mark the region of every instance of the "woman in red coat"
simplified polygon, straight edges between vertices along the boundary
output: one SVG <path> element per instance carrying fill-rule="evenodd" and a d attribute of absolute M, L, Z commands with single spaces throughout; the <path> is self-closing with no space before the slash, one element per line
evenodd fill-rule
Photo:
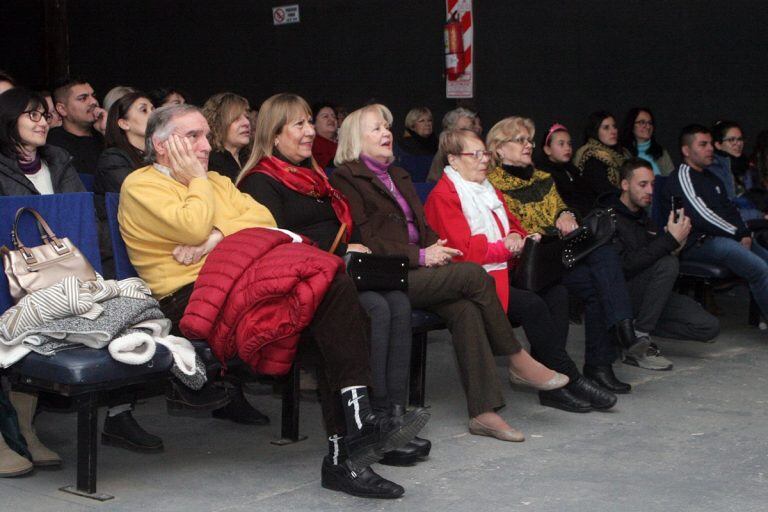
<path fill-rule="evenodd" d="M 565 351 L 568 331 L 568 298 L 566 288 L 558 283 L 537 293 L 512 287 L 509 283 L 509 273 L 521 252 L 527 235 L 517 218 L 509 212 L 501 194 L 486 180 L 490 155 L 483 142 L 473 132 L 461 130 L 443 132 L 440 137 L 440 148 L 449 158 L 443 175 L 426 202 L 425 213 L 428 223 L 449 246 L 460 250 L 462 255 L 456 258 L 481 264 L 495 279 L 498 294 L 511 322 L 522 326 L 531 345 L 531 354 L 544 365 L 568 376 L 571 380 L 565 388 L 539 392 L 540 403 L 572 412 L 588 412 L 594 409 L 608 409 L 616 403 L 616 397 L 580 374 L 574 362 Z M 525 383 L 511 372 L 510 377 L 513 383 Z"/>

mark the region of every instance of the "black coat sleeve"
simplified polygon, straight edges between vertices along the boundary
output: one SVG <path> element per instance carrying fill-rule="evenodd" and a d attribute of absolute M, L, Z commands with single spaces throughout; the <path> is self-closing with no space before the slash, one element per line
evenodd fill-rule
<path fill-rule="evenodd" d="M 596 197 L 608 192 L 614 192 L 618 189 L 608 180 L 608 169 L 606 165 L 595 158 L 589 158 L 585 163 L 582 173 L 582 177 L 584 185 L 591 190 Z"/>

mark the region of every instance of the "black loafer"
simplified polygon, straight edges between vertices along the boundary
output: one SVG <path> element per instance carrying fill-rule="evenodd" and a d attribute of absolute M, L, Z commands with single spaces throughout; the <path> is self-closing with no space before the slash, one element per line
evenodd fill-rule
<path fill-rule="evenodd" d="M 592 407 L 589 402 L 577 396 L 566 387 L 548 391 L 539 391 L 539 400 L 541 405 L 551 407 L 569 412 L 582 413 L 586 413 L 592 411 Z"/>
<path fill-rule="evenodd" d="M 401 497 L 404 493 L 403 487 L 380 476 L 369 467 L 365 468 L 361 471 L 354 471 L 347 460 L 337 465 L 333 465 L 330 459 L 327 455 L 323 460 L 321 472 L 321 484 L 323 488 L 343 492 L 358 497 L 384 499 L 395 499 Z"/>
<path fill-rule="evenodd" d="M 582 376 L 575 380 L 570 382 L 567 387 L 570 392 L 580 398 L 590 403 L 593 409 L 600 410 L 605 410 L 609 409 L 615 405 L 617 401 L 616 395 L 602 388 L 587 378 Z"/>
<path fill-rule="evenodd" d="M 626 394 L 631 392 L 631 385 L 621 381 L 615 376 L 612 365 L 598 366 L 585 365 L 584 367 L 583 376 L 593 381 L 600 386 L 607 390 L 617 394 Z"/>
<path fill-rule="evenodd" d="M 101 438 L 102 444 L 112 446 L 119 447 L 134 451 L 145 453 L 151 453 L 162 452 L 164 448 L 162 439 L 145 431 L 137 422 L 133 416 L 130 410 L 128 410 L 111 417 L 107 416 L 105 420 Z"/>
<path fill-rule="evenodd" d="M 212 411 L 212 417 L 219 419 L 226 419 L 237 423 L 251 425 L 269 425 L 270 421 L 269 417 L 265 415 L 251 405 L 243 393 L 241 384 L 237 383 L 232 399 L 227 405 L 222 408 Z"/>

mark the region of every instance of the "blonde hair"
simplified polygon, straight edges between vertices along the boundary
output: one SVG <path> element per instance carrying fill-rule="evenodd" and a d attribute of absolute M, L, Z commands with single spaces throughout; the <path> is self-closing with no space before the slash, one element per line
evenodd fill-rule
<path fill-rule="evenodd" d="M 252 131 L 252 148 L 251 153 L 236 181 L 237 184 L 245 173 L 252 168 L 264 157 L 272 156 L 276 138 L 287 124 L 298 115 L 305 114 L 311 117 L 312 113 L 310 106 L 302 97 L 292 93 L 278 93 L 265 100 L 260 106 L 256 123 Z"/>
<path fill-rule="evenodd" d="M 410 110 L 405 117 L 404 123 L 406 128 L 413 130 L 414 127 L 420 116 L 424 115 L 428 115 L 433 118 L 433 115 L 429 108 L 425 107 L 415 107 Z"/>
<path fill-rule="evenodd" d="M 231 124 L 243 114 L 247 114 L 250 109 L 248 99 L 230 92 L 223 92 L 211 96 L 205 103 L 202 108 L 202 112 L 208 123 L 211 130 L 209 136 L 209 141 L 214 150 L 219 151 L 225 151 L 224 143 L 226 142 L 226 138 L 227 132 Z"/>
<path fill-rule="evenodd" d="M 393 121 L 393 117 L 391 112 L 386 106 L 379 104 L 371 104 L 355 111 L 349 114 L 342 123 L 338 135 L 338 145 L 334 161 L 335 165 L 339 166 L 347 162 L 358 161 L 362 150 L 362 137 L 363 127 L 362 122 L 364 114 L 371 112 L 377 112 L 391 125 Z"/>
<path fill-rule="evenodd" d="M 497 151 L 502 144 L 517 137 L 517 136 L 523 129 L 527 129 L 529 133 L 529 137 L 533 139 L 535 132 L 535 126 L 532 119 L 518 116 L 512 116 L 501 120 L 494 125 L 487 134 L 486 143 L 488 150 L 492 152 L 493 165 L 497 166 L 501 165 L 502 161 Z"/>

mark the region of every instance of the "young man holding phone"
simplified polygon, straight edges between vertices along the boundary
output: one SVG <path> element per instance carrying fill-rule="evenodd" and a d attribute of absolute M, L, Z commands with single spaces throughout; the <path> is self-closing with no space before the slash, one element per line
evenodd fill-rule
<path fill-rule="evenodd" d="M 674 292 L 673 288 L 678 276 L 678 253 L 688 242 L 692 229 L 691 221 L 681 201 L 676 196 L 674 201 L 670 200 L 671 209 L 664 231 L 659 231 L 644 210 L 651 204 L 653 198 L 654 174 L 650 163 L 640 158 L 631 158 L 620 167 L 621 191 L 607 194 L 600 199 L 601 206 L 615 208 L 617 225 L 614 243 L 622 259 L 622 264 L 635 315 L 634 327 L 637 337 L 648 337 L 652 334 L 668 338 L 702 341 L 709 341 L 719 333 L 719 321 L 692 299 Z M 643 358 L 625 354 L 623 359 L 625 363 L 647 369 L 663 371 L 672 369 L 672 363 L 662 356 L 657 346 L 653 343 Z"/>

